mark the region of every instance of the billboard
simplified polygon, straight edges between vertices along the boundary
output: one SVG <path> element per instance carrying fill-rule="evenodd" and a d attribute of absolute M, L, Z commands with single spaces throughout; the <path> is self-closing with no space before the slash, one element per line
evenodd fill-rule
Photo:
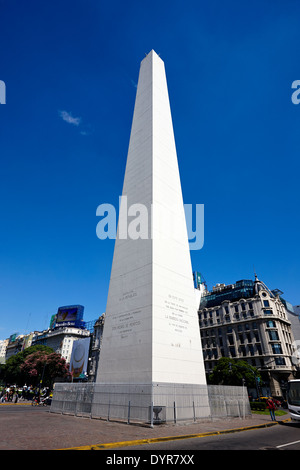
<path fill-rule="evenodd" d="M 83 315 L 84 307 L 80 305 L 72 305 L 74 306 L 69 306 L 59 307 L 56 316 L 55 325 L 56 329 L 57 327 L 70 326 L 74 326 L 78 327 L 83 325 Z"/>
<path fill-rule="evenodd" d="M 21 349 L 22 351 L 27 348 L 31 346 L 32 345 L 33 333 L 29 333 L 31 334 L 25 336 L 23 340 L 22 349 Z"/>
<path fill-rule="evenodd" d="M 201 284 L 201 273 L 196 271 L 194 271 L 193 274 L 194 285 L 195 289 L 198 289 Z"/>
<path fill-rule="evenodd" d="M 53 316 L 52 314 L 50 321 L 49 328 L 52 329 L 55 327 L 56 318 L 56 314 L 54 314 Z"/>
<path fill-rule="evenodd" d="M 90 337 L 81 339 L 74 341 L 72 351 L 70 363 L 70 367 L 69 369 L 73 379 L 76 378 L 84 378 L 87 372 L 88 360 L 89 349 L 90 343 Z"/>
<path fill-rule="evenodd" d="M 15 342 L 17 338 L 17 336 L 20 334 L 17 332 L 15 333 L 11 335 L 10 335 L 9 339 L 9 343 Z"/>

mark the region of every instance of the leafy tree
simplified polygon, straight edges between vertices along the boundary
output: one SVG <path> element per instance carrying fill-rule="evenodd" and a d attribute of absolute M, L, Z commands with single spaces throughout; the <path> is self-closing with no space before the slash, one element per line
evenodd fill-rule
<path fill-rule="evenodd" d="M 10 357 L 2 367 L 1 370 L 1 377 L 4 382 L 12 384 L 15 383 L 19 385 L 23 385 L 26 381 L 26 376 L 22 373 L 21 368 L 27 356 L 37 351 L 42 351 L 46 353 L 52 353 L 53 349 L 43 345 L 36 345 L 25 349 L 25 350 L 14 355 Z"/>
<path fill-rule="evenodd" d="M 256 383 L 256 378 L 261 378 L 258 370 L 254 366 L 249 365 L 247 361 L 223 357 L 219 359 L 217 364 L 214 368 L 212 374 L 210 374 L 208 379 L 209 383 L 213 384 L 224 385 L 243 385 L 243 379 L 245 380 L 245 384 L 249 387 L 255 387 Z"/>
<path fill-rule="evenodd" d="M 37 385 L 41 380 L 44 386 L 45 385 L 51 386 L 53 382 L 56 377 L 61 377 L 67 379 L 70 375 L 65 359 L 61 355 L 54 352 L 49 354 L 44 351 L 37 351 L 27 356 L 24 362 L 20 367 L 21 373 L 28 377 L 29 382 L 33 385 Z"/>
<path fill-rule="evenodd" d="M 29 355 L 37 351 L 43 351 L 46 353 L 50 353 L 54 352 L 53 348 L 43 345 L 35 345 L 27 348 L 22 352 L 25 358 Z"/>

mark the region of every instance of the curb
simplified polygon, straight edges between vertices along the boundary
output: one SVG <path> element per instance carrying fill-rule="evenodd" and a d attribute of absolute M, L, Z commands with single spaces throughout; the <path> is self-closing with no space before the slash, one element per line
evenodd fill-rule
<path fill-rule="evenodd" d="M 153 438 L 119 442 L 107 443 L 92 445 L 75 447 L 60 449 L 57 450 L 100 450 L 123 447 L 140 445 L 154 443 L 179 440 L 212 436 L 232 433 L 250 430 L 271 427 L 281 423 L 291 421 L 291 419 L 286 419 L 284 420 L 278 421 L 262 424 L 219 431 L 215 431 L 196 434 L 190 434 L 184 435 L 163 437 Z"/>
<path fill-rule="evenodd" d="M 10 403 L 0 403 L 0 406 L 13 406 L 28 405 L 26 406 L 31 405 L 31 401 L 30 403 L 22 403 L 24 402 L 18 403 L 14 403 L 8 402 Z"/>

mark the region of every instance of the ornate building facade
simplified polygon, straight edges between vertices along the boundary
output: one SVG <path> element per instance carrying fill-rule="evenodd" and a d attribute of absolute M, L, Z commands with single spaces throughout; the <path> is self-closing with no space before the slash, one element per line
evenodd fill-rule
<path fill-rule="evenodd" d="M 246 360 L 249 364 L 258 368 L 263 381 L 260 385 L 260 393 L 276 396 L 284 396 L 287 382 L 295 373 L 297 369 L 292 360 L 294 338 L 289 319 L 285 301 L 280 296 L 281 292 L 277 290 L 272 291 L 261 281 L 255 275 L 255 280 L 241 280 L 232 285 L 218 284 L 210 292 L 205 291 L 201 299 L 199 312 L 199 320 L 206 373 L 209 376 L 220 357 L 226 357 Z"/>

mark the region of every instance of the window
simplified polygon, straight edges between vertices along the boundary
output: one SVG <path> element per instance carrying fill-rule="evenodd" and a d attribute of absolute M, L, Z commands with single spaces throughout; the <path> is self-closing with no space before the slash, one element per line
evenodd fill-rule
<path fill-rule="evenodd" d="M 270 340 L 274 340 L 278 341 L 279 340 L 279 336 L 277 330 L 269 330 L 268 333 L 269 334 L 269 338 Z"/>
<path fill-rule="evenodd" d="M 231 357 L 236 357 L 236 353 L 235 348 L 234 346 L 230 346 L 229 349 Z"/>
<path fill-rule="evenodd" d="M 228 335 L 228 341 L 230 345 L 234 345 L 234 342 L 233 335 Z"/>
<path fill-rule="evenodd" d="M 272 348 L 273 354 L 282 354 L 282 350 L 281 345 L 280 343 L 273 343 L 271 344 Z"/>
<path fill-rule="evenodd" d="M 246 347 L 243 345 L 241 345 L 240 348 L 242 356 L 246 356 Z"/>
<path fill-rule="evenodd" d="M 247 305 L 249 305 L 249 309 L 253 310 L 251 309 L 253 309 L 253 305 L 252 302 L 248 302 L 250 303 Z"/>
<path fill-rule="evenodd" d="M 264 309 L 264 314 L 267 315 L 271 315 L 273 313 L 272 310 L 268 309 L 266 309 L 265 311 Z"/>
<path fill-rule="evenodd" d="M 237 305 L 233 308 L 235 308 L 235 312 L 238 313 L 239 311 L 239 309 Z"/>
<path fill-rule="evenodd" d="M 242 303 L 241 306 L 242 310 L 246 310 L 246 307 L 244 303 Z"/>
<path fill-rule="evenodd" d="M 275 357 L 275 364 L 278 365 L 286 365 L 285 358 L 281 357 Z"/>
<path fill-rule="evenodd" d="M 264 307 L 269 307 L 270 305 L 269 306 L 269 301 L 267 300 L 263 300 Z"/>
<path fill-rule="evenodd" d="M 266 322 L 267 327 L 271 328 L 275 328 L 276 326 L 275 322 L 272 320 L 270 320 Z"/>
<path fill-rule="evenodd" d="M 260 367 L 264 367 L 264 361 L 261 357 L 260 360 Z"/>

